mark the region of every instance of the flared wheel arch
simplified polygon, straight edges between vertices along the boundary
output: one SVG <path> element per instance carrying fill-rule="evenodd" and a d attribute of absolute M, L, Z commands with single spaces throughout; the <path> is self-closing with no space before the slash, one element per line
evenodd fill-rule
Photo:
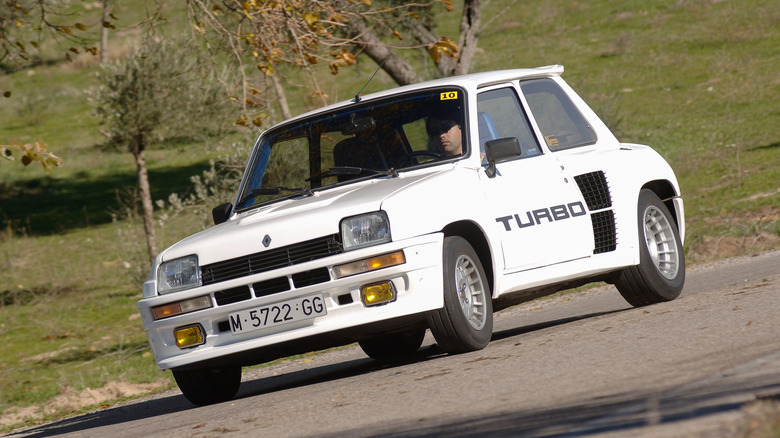
<path fill-rule="evenodd" d="M 466 240 L 472 247 L 476 253 L 481 263 L 486 276 L 489 291 L 491 291 L 491 296 L 495 299 L 495 290 L 494 265 L 489 244 L 484 232 L 476 223 L 469 221 L 461 221 L 450 224 L 443 229 L 444 237 L 458 236 Z"/>

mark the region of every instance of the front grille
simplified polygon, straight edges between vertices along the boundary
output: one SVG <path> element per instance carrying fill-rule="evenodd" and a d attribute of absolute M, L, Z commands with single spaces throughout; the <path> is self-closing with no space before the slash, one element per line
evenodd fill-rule
<path fill-rule="evenodd" d="M 615 250 L 617 241 L 615 219 L 612 209 L 600 212 L 594 213 L 591 216 L 594 233 L 595 245 L 594 254 L 598 254 L 613 251 Z"/>
<path fill-rule="evenodd" d="M 247 286 L 242 286 L 216 292 L 214 293 L 214 297 L 217 303 L 217 305 L 221 306 L 247 300 L 251 297 L 251 292 Z"/>
<path fill-rule="evenodd" d="M 574 177 L 585 200 L 590 211 L 598 210 L 612 207 L 611 196 L 606 177 L 603 171 L 598 171 L 580 175 Z"/>
<path fill-rule="evenodd" d="M 291 289 L 289 281 L 287 277 L 280 277 L 264 281 L 253 284 L 253 288 L 255 292 L 255 296 L 259 298 L 260 297 L 277 293 L 287 291 Z"/>
<path fill-rule="evenodd" d="M 256 253 L 241 257 L 202 266 L 201 270 L 203 285 L 208 285 L 295 265 L 342 253 L 343 249 L 337 234 L 278 248 Z"/>
<path fill-rule="evenodd" d="M 330 281 L 330 276 L 327 268 L 321 268 L 312 270 L 291 275 L 293 282 L 296 288 L 300 288 Z"/>

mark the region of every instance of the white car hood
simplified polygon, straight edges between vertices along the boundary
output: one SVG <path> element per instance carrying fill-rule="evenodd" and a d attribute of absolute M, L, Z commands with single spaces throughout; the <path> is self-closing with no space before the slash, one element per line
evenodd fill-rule
<path fill-rule="evenodd" d="M 439 166 L 434 169 L 422 169 L 417 171 L 401 173 L 398 177 L 380 177 L 315 192 L 313 196 L 298 196 L 266 205 L 235 215 L 228 221 L 186 238 L 165 250 L 160 261 L 166 261 L 190 255 L 197 255 L 201 266 L 215 262 L 283 247 L 291 244 L 339 233 L 339 222 L 346 217 L 380 210 L 382 204 L 387 198 L 424 180 L 449 171 L 453 166 Z M 317 209 L 316 215 L 308 214 Z M 264 246 L 264 240 L 270 244 Z"/>

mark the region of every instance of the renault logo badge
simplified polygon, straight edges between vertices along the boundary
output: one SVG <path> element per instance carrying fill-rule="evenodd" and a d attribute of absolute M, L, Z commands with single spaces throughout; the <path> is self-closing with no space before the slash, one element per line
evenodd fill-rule
<path fill-rule="evenodd" d="M 271 241 L 271 237 L 269 235 L 265 235 L 265 236 L 262 241 L 262 243 L 266 248 L 270 245 Z"/>

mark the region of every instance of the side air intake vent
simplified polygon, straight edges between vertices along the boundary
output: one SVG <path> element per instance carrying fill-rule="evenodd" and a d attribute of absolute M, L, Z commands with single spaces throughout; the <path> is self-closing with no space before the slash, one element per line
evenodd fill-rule
<path fill-rule="evenodd" d="M 580 175 L 574 177 L 585 200 L 589 209 L 593 211 L 612 207 L 611 196 L 606 177 L 603 171 L 598 171 Z"/>
<path fill-rule="evenodd" d="M 598 254 L 615 251 L 617 243 L 617 235 L 615 217 L 612 207 L 611 195 L 606 177 L 603 171 L 598 171 L 574 176 L 576 182 L 591 213 L 591 217 L 594 236 L 594 254 Z"/>
<path fill-rule="evenodd" d="M 598 254 L 613 251 L 616 249 L 617 238 L 616 237 L 616 230 L 614 214 L 612 210 L 607 210 L 594 213 L 591 216 L 593 227 L 595 242 L 594 254 Z"/>

